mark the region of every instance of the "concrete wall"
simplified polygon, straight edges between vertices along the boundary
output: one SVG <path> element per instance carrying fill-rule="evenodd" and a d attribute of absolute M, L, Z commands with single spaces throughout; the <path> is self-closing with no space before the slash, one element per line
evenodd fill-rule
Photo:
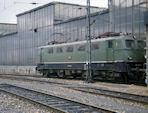
<path fill-rule="evenodd" d="M 0 66 L 0 74 L 6 74 L 19 75 L 42 75 L 38 73 L 35 68 L 37 67 L 33 66 Z"/>

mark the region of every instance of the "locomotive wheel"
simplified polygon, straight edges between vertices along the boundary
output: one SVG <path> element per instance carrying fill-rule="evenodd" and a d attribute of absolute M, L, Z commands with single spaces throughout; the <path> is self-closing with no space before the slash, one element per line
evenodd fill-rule
<path fill-rule="evenodd" d="M 139 72 L 138 78 L 137 82 L 140 83 L 145 84 L 146 75 L 147 74 L 143 72 Z"/>
<path fill-rule="evenodd" d="M 63 71 L 62 73 L 58 72 L 57 71 L 57 76 L 60 78 L 66 78 L 65 73 Z"/>
<path fill-rule="evenodd" d="M 86 72 L 84 72 L 81 74 L 81 77 L 84 81 L 86 78 Z"/>
<path fill-rule="evenodd" d="M 61 78 L 65 78 L 65 75 L 59 75 L 58 73 L 58 77 Z"/>
<path fill-rule="evenodd" d="M 73 79 L 77 78 L 78 74 L 72 74 Z"/>
<path fill-rule="evenodd" d="M 49 72 L 47 71 L 46 70 L 43 74 L 44 77 L 49 77 Z"/>
<path fill-rule="evenodd" d="M 42 75 L 43 76 L 45 77 L 46 76 L 46 72 L 43 72 Z"/>
<path fill-rule="evenodd" d="M 128 77 L 127 73 L 121 73 L 121 77 L 122 77 L 124 83 L 128 83 Z"/>

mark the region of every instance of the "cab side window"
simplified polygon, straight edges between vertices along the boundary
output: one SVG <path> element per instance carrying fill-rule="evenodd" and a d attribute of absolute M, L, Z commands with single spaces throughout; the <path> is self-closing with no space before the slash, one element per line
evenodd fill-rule
<path fill-rule="evenodd" d="M 126 40 L 125 43 L 127 48 L 131 48 L 134 47 L 134 41 L 132 40 Z"/>
<path fill-rule="evenodd" d="M 138 48 L 144 48 L 144 46 L 145 46 L 143 41 L 139 40 L 138 42 L 137 40 L 137 44 Z"/>

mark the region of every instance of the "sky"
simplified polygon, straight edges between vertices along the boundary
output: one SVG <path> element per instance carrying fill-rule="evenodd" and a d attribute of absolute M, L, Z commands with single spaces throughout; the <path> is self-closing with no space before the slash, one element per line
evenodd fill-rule
<path fill-rule="evenodd" d="M 73 3 L 77 4 L 86 5 L 86 1 L 88 0 L 0 0 L 0 23 L 16 23 L 16 15 L 23 12 L 34 8 L 48 3 L 51 2 L 55 1 L 62 2 Z M 107 7 L 108 6 L 108 2 L 107 1 L 109 0 L 90 0 L 91 4 L 91 6 L 103 7 Z M 30 3 L 35 3 L 33 2 L 38 3 L 37 5 L 33 5 Z"/>

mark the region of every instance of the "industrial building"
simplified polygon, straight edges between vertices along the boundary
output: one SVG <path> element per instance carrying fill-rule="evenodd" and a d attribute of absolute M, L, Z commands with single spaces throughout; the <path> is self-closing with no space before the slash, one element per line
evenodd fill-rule
<path fill-rule="evenodd" d="M 147 0 L 109 0 L 110 6 L 109 4 L 110 11 L 111 17 L 110 15 L 110 19 L 112 26 L 111 24 L 112 28 L 111 27 L 112 31 L 119 32 L 128 32 L 132 33 L 137 36 L 140 37 L 145 37 L 146 31 L 146 26 L 144 24 L 144 12 L 146 11 L 147 5 Z"/>
<path fill-rule="evenodd" d="M 17 25 L 13 28 L 13 32 L 4 34 L 0 38 L 0 52 L 3 54 L 0 54 L 0 73 L 5 73 L 10 74 L 14 73 L 17 74 L 21 73 L 26 74 L 36 74 L 35 67 L 38 61 L 38 47 L 42 46 L 47 45 L 47 43 L 51 41 L 64 42 L 68 42 L 84 40 L 86 39 L 86 6 L 79 5 L 59 2 L 53 2 L 48 4 L 47 4 L 31 10 L 22 13 L 17 15 Z M 146 27 L 144 23 L 144 13 L 147 7 L 147 0 L 109 0 L 109 9 L 96 7 L 91 7 L 91 21 L 95 20 L 95 24 L 92 24 L 91 28 L 92 30 L 92 37 L 96 37 L 98 35 L 108 32 L 124 32 L 131 33 L 137 37 L 144 38 L 146 37 Z M 0 29 L 1 32 L 1 26 Z"/>
<path fill-rule="evenodd" d="M 18 32 L 17 31 L 17 24 L 12 24 L 4 23 L 0 23 L 0 37 L 10 34 Z"/>

